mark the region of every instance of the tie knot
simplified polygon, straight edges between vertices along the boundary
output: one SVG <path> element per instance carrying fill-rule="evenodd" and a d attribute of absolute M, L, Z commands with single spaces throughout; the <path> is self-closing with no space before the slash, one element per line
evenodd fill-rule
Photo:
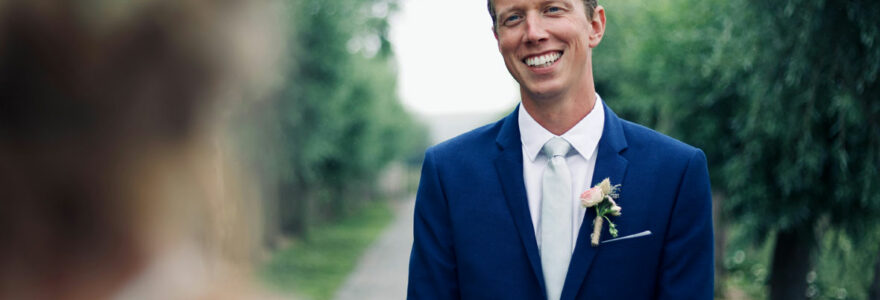
<path fill-rule="evenodd" d="M 550 158 L 557 156 L 565 156 L 569 151 L 571 147 L 567 141 L 560 137 L 553 137 L 542 147 L 542 152 Z"/>

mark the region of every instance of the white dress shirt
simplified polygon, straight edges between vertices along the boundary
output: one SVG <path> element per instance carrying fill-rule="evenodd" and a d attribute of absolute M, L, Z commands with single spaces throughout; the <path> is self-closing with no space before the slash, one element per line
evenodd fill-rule
<path fill-rule="evenodd" d="M 576 245 L 578 233 L 584 218 L 586 209 L 580 204 L 579 195 L 588 188 L 593 176 L 596 160 L 598 143 L 601 137 L 604 125 L 604 109 L 601 98 L 596 93 L 596 101 L 591 111 L 571 129 L 560 136 L 572 145 L 572 149 L 566 158 L 566 162 L 571 173 L 572 179 L 572 195 L 571 204 L 573 208 L 572 229 L 572 252 Z M 541 232 L 540 227 L 541 189 L 542 175 L 547 166 L 548 158 L 540 153 L 543 145 L 555 135 L 537 123 L 520 103 L 518 119 L 522 145 L 523 157 L 523 174 L 531 217 L 539 249 L 541 245 Z"/>

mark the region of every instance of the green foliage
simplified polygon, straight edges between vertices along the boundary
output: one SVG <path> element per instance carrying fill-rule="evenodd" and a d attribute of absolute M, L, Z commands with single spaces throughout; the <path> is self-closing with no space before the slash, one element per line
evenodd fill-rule
<path fill-rule="evenodd" d="M 729 230 L 729 240 L 726 255 L 721 259 L 727 274 L 725 282 L 721 282 L 728 294 L 739 293 L 747 295 L 749 299 L 767 299 L 767 292 L 765 288 L 770 269 L 769 261 L 773 250 L 773 243 L 769 241 L 754 243 L 750 233 L 741 225 L 733 224 Z M 735 299 L 736 297 L 729 297 Z"/>
<path fill-rule="evenodd" d="M 871 274 L 874 264 L 877 259 L 878 245 L 863 245 L 858 249 L 852 238 L 838 230 L 829 230 L 818 245 L 820 256 L 814 269 L 808 276 L 809 287 L 807 292 L 815 299 L 869 299 L 867 292 L 873 278 L 864 274 Z M 877 240 L 875 232 L 871 238 Z"/>
<path fill-rule="evenodd" d="M 817 246 L 819 254 L 814 268 L 805 276 L 808 284 L 806 294 L 812 299 L 868 299 L 867 291 L 872 279 L 869 275 L 877 259 L 878 245 L 865 245 L 860 250 L 848 236 L 839 230 L 828 230 Z M 726 281 L 727 288 L 736 290 L 754 300 L 767 299 L 768 295 L 765 288 L 770 269 L 768 264 L 774 246 L 771 240 L 754 244 L 751 234 L 746 231 L 746 226 L 734 225 L 730 228 L 729 251 L 722 261 L 729 275 Z M 880 232 L 873 232 L 873 239 Z"/>
<path fill-rule="evenodd" d="M 818 244 L 803 244 L 820 251 L 818 265 L 833 272 L 842 268 L 829 262 L 829 253 L 840 253 L 842 262 L 857 257 L 873 257 L 877 253 L 858 251 L 878 242 L 875 232 L 880 230 L 880 83 L 877 76 L 880 69 L 880 2 L 872 0 L 833 1 L 829 0 L 669 0 L 651 1 L 621 0 L 607 3 L 608 28 L 603 42 L 594 56 L 598 92 L 624 117 L 658 129 L 706 151 L 714 190 L 725 195 L 723 217 L 735 223 L 745 244 L 762 245 L 777 232 L 795 230 L 819 233 Z M 842 283 L 828 283 L 842 277 L 820 277 L 811 288 L 862 288 L 850 295 L 863 295 L 865 282 L 847 287 Z M 840 251 L 841 243 L 831 243 L 823 234 L 852 244 L 851 251 Z M 865 268 L 862 277 L 869 278 L 870 270 Z"/>
<path fill-rule="evenodd" d="M 829 214 L 835 224 L 855 225 L 854 230 L 866 228 L 857 220 L 870 220 L 880 212 L 880 187 L 877 167 L 880 163 L 880 92 L 877 75 L 880 64 L 880 34 L 875 22 L 880 16 L 880 4 L 875 1 L 850 1 L 842 2 L 806 0 L 778 1 L 717 1 L 668 0 L 654 2 L 622 1 L 608 5 L 609 27 L 596 59 L 600 90 L 611 101 L 619 101 L 622 114 L 703 148 L 709 156 L 714 186 L 730 195 L 732 212 L 750 219 L 762 235 L 772 229 L 785 229 Z"/>
<path fill-rule="evenodd" d="M 354 267 L 363 250 L 374 240 L 391 219 L 390 209 L 377 193 L 377 181 L 391 161 L 403 161 L 417 165 L 427 143 L 425 128 L 413 120 L 400 104 L 397 97 L 395 60 L 388 39 L 388 16 L 396 10 L 396 0 L 295 0 L 286 3 L 289 24 L 288 67 L 283 79 L 282 90 L 277 99 L 256 105 L 243 114 L 247 123 L 238 135 L 244 145 L 258 145 L 245 151 L 255 167 L 266 213 L 266 239 L 270 247 L 287 235 L 294 243 L 278 251 L 262 269 L 263 277 L 274 286 L 314 299 L 329 299 Z"/>
<path fill-rule="evenodd" d="M 268 188 L 277 189 L 277 203 L 268 205 L 273 209 L 284 233 L 305 236 L 312 224 L 345 216 L 368 202 L 376 192 L 376 181 L 385 167 L 393 160 L 409 160 L 420 155 L 427 143 L 424 127 L 415 122 L 403 109 L 397 98 L 395 61 L 388 39 L 389 26 L 387 19 L 397 8 L 396 0 L 298 0 L 286 3 L 290 22 L 288 53 L 289 70 L 285 75 L 283 89 L 278 99 L 265 108 L 250 133 L 253 139 L 263 141 L 254 144 L 272 145 L 271 149 L 254 149 L 252 156 L 262 165 L 260 172 L 278 183 Z"/>
<path fill-rule="evenodd" d="M 392 218 L 392 212 L 387 203 L 374 203 L 352 215 L 332 224 L 317 226 L 313 231 L 315 236 L 307 241 L 295 241 L 292 246 L 275 253 L 262 269 L 262 275 L 271 286 L 283 291 L 294 292 L 309 299 L 330 299 L 356 265 L 361 253 L 376 239 Z"/>
<path fill-rule="evenodd" d="M 737 148 L 739 153 L 724 162 L 726 190 L 730 191 L 731 206 L 734 214 L 748 212 L 761 232 L 811 224 L 823 217 L 830 217 L 833 224 L 843 226 L 858 239 L 880 213 L 880 178 L 876 174 L 880 162 L 880 90 L 877 73 L 880 62 L 880 45 L 872 41 L 879 36 L 876 21 L 880 15 L 880 3 L 873 1 L 836 1 L 793 0 L 776 2 L 744 1 L 740 5 L 750 7 L 742 15 L 739 31 L 739 40 L 730 43 L 728 53 L 748 53 L 740 60 L 739 67 L 731 70 L 739 78 L 728 83 L 736 86 L 743 110 L 730 119 L 735 123 L 734 137 L 740 144 Z"/>

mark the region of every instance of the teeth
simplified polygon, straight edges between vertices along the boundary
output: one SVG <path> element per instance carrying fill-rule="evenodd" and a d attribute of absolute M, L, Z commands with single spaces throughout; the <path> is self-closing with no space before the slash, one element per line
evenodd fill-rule
<path fill-rule="evenodd" d="M 546 54 L 541 56 L 526 58 L 525 62 L 528 66 L 537 67 L 545 67 L 550 65 L 556 61 L 561 55 L 557 51 L 552 53 Z"/>

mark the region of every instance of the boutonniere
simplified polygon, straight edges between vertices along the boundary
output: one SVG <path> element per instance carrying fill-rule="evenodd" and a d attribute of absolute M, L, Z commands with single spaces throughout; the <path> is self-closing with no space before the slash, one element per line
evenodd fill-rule
<path fill-rule="evenodd" d="M 609 219 L 608 215 L 617 216 L 621 216 L 621 208 L 615 201 L 619 196 L 619 190 L 620 184 L 615 185 L 611 185 L 609 178 L 607 178 L 581 194 L 580 199 L 583 206 L 587 208 L 591 207 L 595 207 L 597 214 L 593 222 L 594 228 L 591 238 L 591 245 L 595 247 L 599 245 L 599 239 L 604 220 L 607 220 L 609 224 L 609 232 L 613 237 L 617 237 L 618 232 L 614 223 Z"/>

